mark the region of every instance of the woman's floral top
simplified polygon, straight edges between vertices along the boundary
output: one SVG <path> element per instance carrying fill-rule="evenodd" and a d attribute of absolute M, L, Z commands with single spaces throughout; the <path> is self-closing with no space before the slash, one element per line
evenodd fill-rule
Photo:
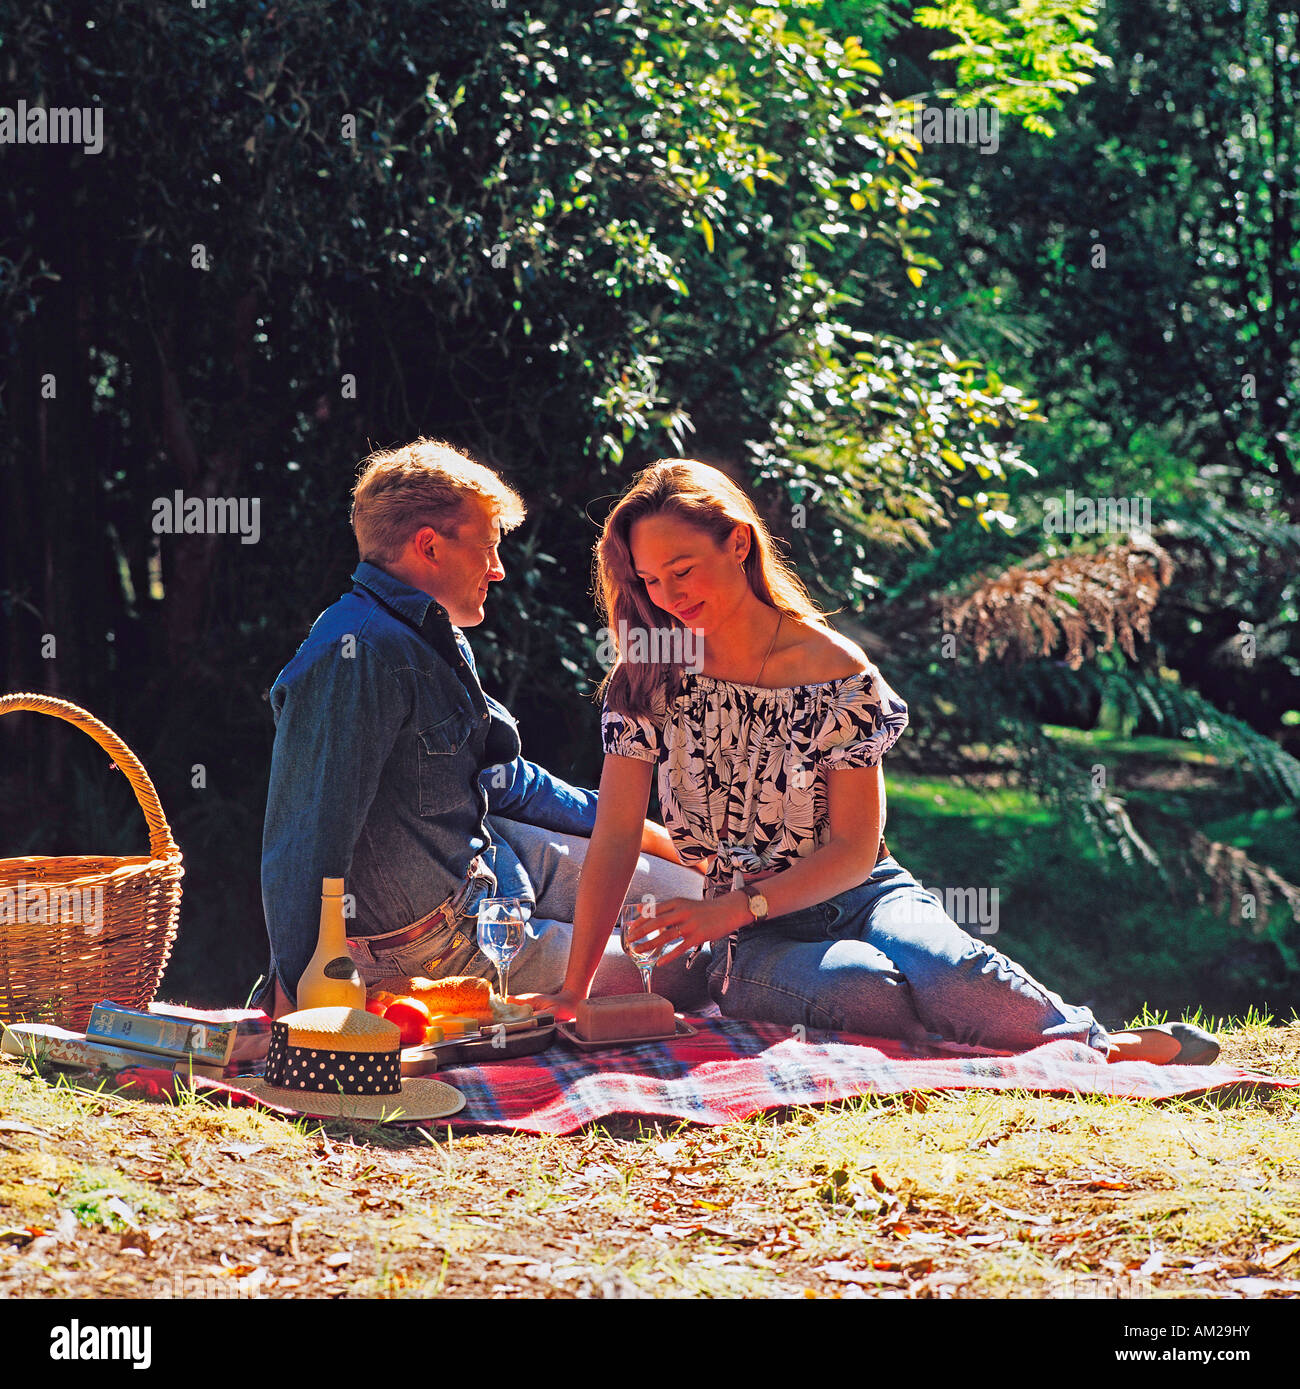
<path fill-rule="evenodd" d="M 825 682 L 778 688 L 742 685 L 686 670 L 670 706 L 654 717 L 621 715 L 606 707 L 602 717 L 602 741 L 605 753 L 658 763 L 658 787 L 665 824 L 682 859 L 694 863 L 716 855 L 706 880 L 705 895 L 712 898 L 730 891 L 736 870 L 748 874 L 789 867 L 795 859 L 811 855 L 824 841 L 830 825 L 825 773 L 837 769 L 875 766 L 899 738 L 908 721 L 907 706 L 871 665 L 863 672 Z"/>

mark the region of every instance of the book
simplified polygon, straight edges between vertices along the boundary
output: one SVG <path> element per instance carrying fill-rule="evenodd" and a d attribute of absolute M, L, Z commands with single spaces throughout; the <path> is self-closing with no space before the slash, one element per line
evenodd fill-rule
<path fill-rule="evenodd" d="M 132 1066 L 162 1067 L 183 1074 L 193 1074 L 215 1079 L 223 1078 L 224 1067 L 197 1062 L 188 1057 L 179 1058 L 111 1043 L 51 1024 L 37 1023 L 3 1024 L 0 1030 L 0 1051 L 18 1057 L 35 1054 L 39 1058 L 56 1065 L 83 1068 L 105 1068 L 117 1070 Z"/>
<path fill-rule="evenodd" d="M 224 1067 L 230 1059 L 237 1032 L 237 1024 L 187 1020 L 126 1008 L 107 1001 L 94 1006 L 85 1036 L 171 1058 L 191 1057 L 200 1064 Z"/>
<path fill-rule="evenodd" d="M 229 1074 L 243 1069 L 242 1063 L 254 1062 L 264 1059 L 268 1047 L 272 1023 L 268 1015 L 261 1009 L 199 1009 L 179 1004 L 155 1001 L 148 1005 L 148 1013 L 187 1021 L 211 1024 L 230 1024 L 235 1027 L 236 1034 L 227 1068 Z"/>

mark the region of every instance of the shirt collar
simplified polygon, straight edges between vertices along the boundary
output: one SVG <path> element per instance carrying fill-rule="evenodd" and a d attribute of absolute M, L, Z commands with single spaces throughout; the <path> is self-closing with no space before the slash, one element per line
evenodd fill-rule
<path fill-rule="evenodd" d="M 456 632 L 444 607 L 431 595 L 408 584 L 368 561 L 362 560 L 352 575 L 353 582 L 368 590 L 404 619 L 418 629 L 423 629 L 431 612 L 435 626 Z"/>

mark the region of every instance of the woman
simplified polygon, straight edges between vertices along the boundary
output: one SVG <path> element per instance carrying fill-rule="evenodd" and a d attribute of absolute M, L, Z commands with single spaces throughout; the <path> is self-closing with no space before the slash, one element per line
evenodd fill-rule
<path fill-rule="evenodd" d="M 883 757 L 907 724 L 907 707 L 855 644 L 831 630 L 746 496 L 718 469 L 690 460 L 659 462 L 643 472 L 610 514 L 597 548 L 598 585 L 607 628 L 618 635 L 619 659 L 602 686 L 604 762 L 594 834 L 583 866 L 565 985 L 547 1000 L 565 1018 L 586 995 L 633 873 L 655 767 L 665 821 L 682 860 L 706 867 L 705 899 L 660 901 L 640 935 L 656 935 L 662 965 L 688 957 L 708 969 L 709 991 L 726 1016 L 892 1037 L 915 1043 L 942 1041 L 1015 1051 L 1063 1038 L 1081 1041 L 1114 1059 L 1204 1063 L 1218 1054 L 1214 1038 L 1182 1023 L 1109 1035 L 1086 1008 L 1066 1004 L 1008 958 L 962 930 L 886 849 Z M 677 642 L 647 639 L 666 613 Z"/>

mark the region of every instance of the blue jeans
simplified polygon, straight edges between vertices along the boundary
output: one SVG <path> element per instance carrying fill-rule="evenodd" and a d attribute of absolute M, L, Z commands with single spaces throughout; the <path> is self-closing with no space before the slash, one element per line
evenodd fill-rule
<path fill-rule="evenodd" d="M 725 941 L 715 945 L 709 972 L 709 990 L 725 1016 L 893 1038 L 924 1046 L 935 1041 L 1021 1052 L 1051 1040 L 1076 1040 L 1105 1053 L 1109 1051 L 1108 1035 L 1087 1008 L 1067 1004 L 1013 961 L 963 930 L 944 910 L 941 902 L 892 857 L 881 858 L 867 881 L 817 905 L 741 930 L 729 963 Z"/>
<path fill-rule="evenodd" d="M 551 992 L 562 985 L 568 960 L 579 875 L 590 841 L 585 838 L 489 815 L 486 821 L 494 839 L 508 843 L 525 871 L 535 904 L 523 948 L 509 967 L 510 993 Z M 387 975 L 477 976 L 496 980 L 496 966 L 477 948 L 476 903 L 490 891 L 490 879 L 475 879 L 452 923 L 440 922 L 417 942 L 386 951 L 382 936 L 349 938 L 348 946 L 364 982 L 371 983 Z M 651 893 L 658 901 L 675 896 L 701 898 L 704 876 L 683 866 L 649 855 L 640 855 L 628 893 L 629 901 Z M 652 988 L 680 1009 L 698 1007 L 707 1002 L 707 956 L 702 955 L 693 968 L 680 959 L 652 972 Z M 608 942 L 590 991 L 593 996 L 641 991 L 639 970 L 623 953 L 616 931 Z"/>

